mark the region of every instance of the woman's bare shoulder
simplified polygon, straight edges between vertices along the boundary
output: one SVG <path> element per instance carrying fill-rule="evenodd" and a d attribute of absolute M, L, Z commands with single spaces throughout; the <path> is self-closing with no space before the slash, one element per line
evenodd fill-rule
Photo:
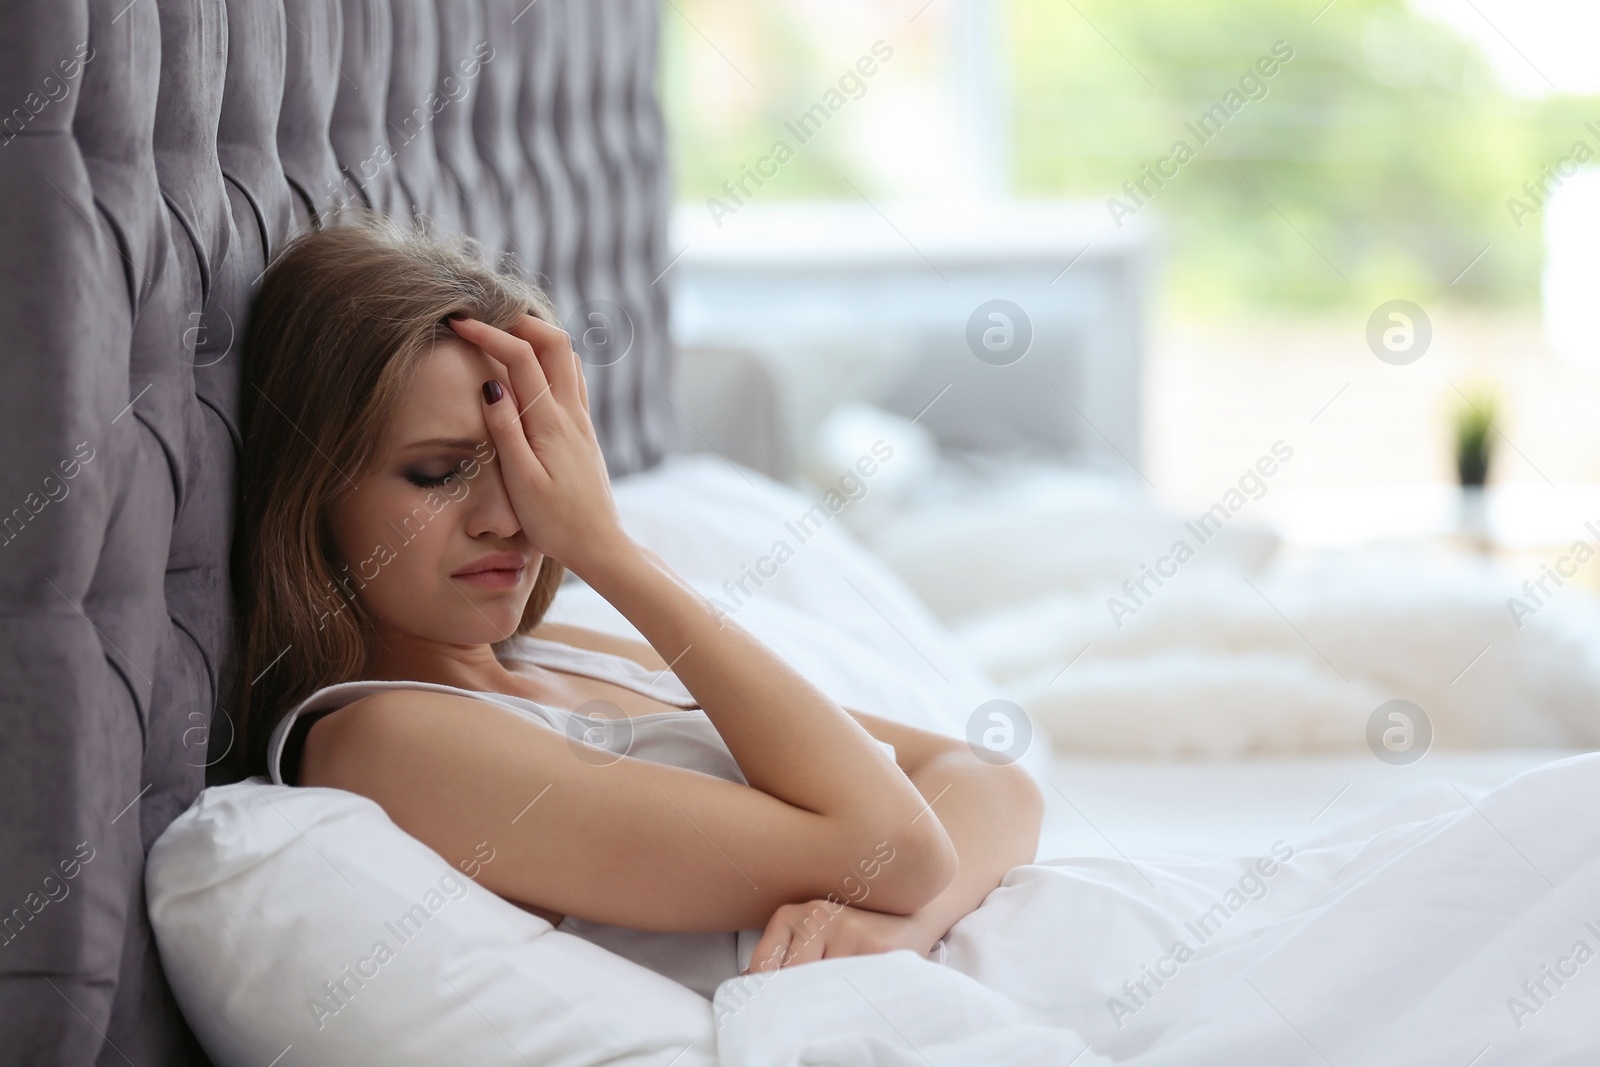
<path fill-rule="evenodd" d="M 586 649 L 622 656 L 634 660 L 649 669 L 659 670 L 667 667 L 667 663 L 648 643 L 583 627 L 549 622 L 545 622 L 538 625 L 529 636 L 563 643 Z"/>
<path fill-rule="evenodd" d="M 342 766 L 345 759 L 370 749 L 377 743 L 439 729 L 467 714 L 494 714 L 503 711 L 495 704 L 468 696 L 402 687 L 382 689 L 362 696 L 318 717 L 308 729 L 302 759 L 301 784 L 316 784 L 313 780 Z"/>

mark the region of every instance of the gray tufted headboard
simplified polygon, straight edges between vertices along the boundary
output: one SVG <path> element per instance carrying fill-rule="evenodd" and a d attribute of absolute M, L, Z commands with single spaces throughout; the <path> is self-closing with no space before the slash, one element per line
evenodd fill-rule
<path fill-rule="evenodd" d="M 654 94 L 657 15 L 653 0 L 15 0 L 7 5 L 0 54 L 0 310 L 9 324 L 0 343 L 0 708 L 0 1063 L 173 1065 L 205 1062 L 175 1009 L 143 910 L 144 851 L 206 783 L 224 777 L 233 730 L 218 700 L 230 671 L 228 549 L 238 440 L 238 354 L 255 280 L 286 239 L 357 199 L 399 216 L 422 215 L 475 236 L 547 287 L 577 339 L 587 330 L 591 407 L 613 477 L 654 466 L 672 434 L 663 270 L 666 179 L 662 125 Z"/>

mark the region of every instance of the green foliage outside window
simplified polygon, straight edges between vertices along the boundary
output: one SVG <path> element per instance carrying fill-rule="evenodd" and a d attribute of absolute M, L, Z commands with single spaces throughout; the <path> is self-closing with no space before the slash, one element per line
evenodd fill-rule
<path fill-rule="evenodd" d="M 1397 296 L 1423 301 L 1448 296 L 1479 304 L 1526 305 L 1536 301 L 1543 253 L 1541 195 L 1550 187 L 1547 169 L 1582 145 L 1600 155 L 1600 98 L 1519 99 L 1501 90 L 1475 48 L 1398 0 L 1338 0 L 1318 14 L 1320 0 L 1161 0 L 1010 0 L 1012 179 L 1016 196 L 1118 198 L 1107 211 L 1160 218 L 1172 295 L 1181 306 L 1216 310 L 1361 308 Z M 668 51 L 664 80 L 681 199 L 702 202 L 768 148 L 785 121 L 816 98 L 821 79 L 845 57 L 822 26 L 807 25 L 799 8 L 767 0 L 737 6 L 676 0 L 709 36 L 719 13 L 735 11 L 762 55 L 759 84 L 732 122 L 693 105 L 688 49 L 703 42 L 684 19 L 665 9 Z M 767 199 L 852 198 L 874 180 L 842 139 L 821 139 L 760 194 Z M 924 55 L 909 47 L 895 76 L 937 78 Z M 1293 53 L 1270 77 L 1258 73 L 1275 48 Z M 1144 175 L 1146 165 L 1169 175 L 1159 187 Z M 1146 181 L 1137 205 L 1123 183 Z M 1229 118 L 1194 127 L 1207 112 Z M 1188 159 L 1173 155 L 1178 141 L 1187 143 Z"/>

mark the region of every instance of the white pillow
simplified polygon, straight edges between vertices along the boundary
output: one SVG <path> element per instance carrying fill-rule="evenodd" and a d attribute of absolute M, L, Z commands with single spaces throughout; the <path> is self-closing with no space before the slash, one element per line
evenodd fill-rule
<path fill-rule="evenodd" d="M 377 803 L 343 790 L 282 787 L 256 778 L 208 789 L 154 842 L 145 872 L 148 908 L 166 972 L 184 1015 L 217 1067 L 263 1067 L 272 1063 L 353 1067 L 445 1064 L 585 1067 L 602 1064 L 710 1067 L 717 1062 L 712 1004 L 676 982 L 563 931 L 493 894 L 391 822 Z"/>

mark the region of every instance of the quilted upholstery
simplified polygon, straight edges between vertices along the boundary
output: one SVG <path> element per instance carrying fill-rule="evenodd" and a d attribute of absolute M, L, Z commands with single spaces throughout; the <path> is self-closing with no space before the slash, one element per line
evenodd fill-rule
<path fill-rule="evenodd" d="M 0 341 L 0 702 L 5 734 L 0 769 L 0 1063 L 205 1063 L 168 994 L 142 903 L 144 851 L 207 782 L 224 777 L 233 729 L 217 698 L 230 672 L 227 562 L 238 437 L 238 356 L 251 294 L 268 258 L 291 236 L 355 200 L 467 231 L 550 290 L 574 333 L 602 324 L 632 344 L 591 352 L 590 403 L 613 476 L 654 466 L 672 434 L 665 296 L 653 282 L 663 268 L 666 185 L 662 126 L 654 95 L 657 13 L 652 0 L 12 0 L 0 51 L 0 307 L 9 327 Z"/>

